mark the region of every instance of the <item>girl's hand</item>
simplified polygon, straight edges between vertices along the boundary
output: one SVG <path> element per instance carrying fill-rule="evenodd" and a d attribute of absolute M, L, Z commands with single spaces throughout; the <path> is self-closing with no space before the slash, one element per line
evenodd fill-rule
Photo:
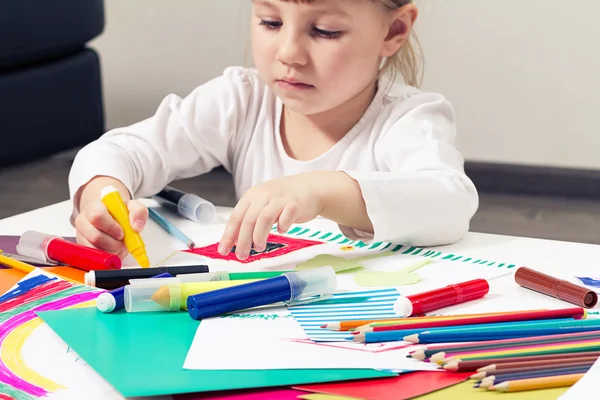
<path fill-rule="evenodd" d="M 99 200 L 88 203 L 75 219 L 76 234 L 77 242 L 83 245 L 96 248 L 111 253 L 116 254 L 122 259 L 127 256 L 128 251 L 123 242 L 124 233 L 120 225 L 112 218 L 104 204 Z M 143 204 L 135 200 L 130 200 L 126 202 L 129 210 L 130 223 L 133 229 L 140 233 L 143 229 L 148 219 L 148 210 Z"/>
<path fill-rule="evenodd" d="M 284 233 L 288 231 L 292 224 L 307 222 L 315 218 L 321 213 L 322 207 L 317 188 L 315 177 L 308 173 L 274 179 L 253 187 L 244 194 L 236 206 L 227 225 L 218 250 L 221 255 L 228 255 L 235 244 L 237 259 L 243 260 L 247 259 L 253 244 L 256 251 L 265 251 L 267 238 L 274 224 L 277 223 L 278 233 Z"/>

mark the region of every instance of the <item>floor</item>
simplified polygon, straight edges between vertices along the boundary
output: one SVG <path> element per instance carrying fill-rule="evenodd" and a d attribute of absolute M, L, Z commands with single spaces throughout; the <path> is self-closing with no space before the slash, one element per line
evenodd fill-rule
<path fill-rule="evenodd" d="M 533 197 L 488 193 L 480 193 L 480 207 L 471 224 L 472 231 L 600 244 L 600 202 L 570 199 Z M 65 200 L 69 197 L 67 182 L 69 169 L 75 152 L 67 152 L 37 162 L 0 169 L 0 219 Z M 186 191 L 192 191 L 219 205 L 228 206 L 236 205 L 231 177 L 224 170 L 215 170 L 209 174 L 195 178 L 174 182 L 174 186 Z"/>

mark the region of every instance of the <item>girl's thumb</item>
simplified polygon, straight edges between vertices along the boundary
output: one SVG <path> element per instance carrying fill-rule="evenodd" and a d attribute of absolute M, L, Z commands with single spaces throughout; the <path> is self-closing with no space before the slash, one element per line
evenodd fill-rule
<path fill-rule="evenodd" d="M 127 204 L 129 211 L 130 224 L 135 231 L 140 232 L 144 229 L 148 218 L 148 212 L 147 207 L 135 200 L 130 200 Z"/>

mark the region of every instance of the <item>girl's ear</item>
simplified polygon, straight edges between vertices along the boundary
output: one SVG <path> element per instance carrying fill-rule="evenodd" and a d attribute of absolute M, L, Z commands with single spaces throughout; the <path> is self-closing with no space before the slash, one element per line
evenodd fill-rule
<path fill-rule="evenodd" d="M 415 22 L 418 16 L 418 8 L 412 3 L 401 7 L 394 11 L 390 12 L 388 20 L 389 27 L 388 29 L 388 33 L 385 39 L 380 56 L 383 57 L 390 57 L 396 54 L 409 37 Z"/>

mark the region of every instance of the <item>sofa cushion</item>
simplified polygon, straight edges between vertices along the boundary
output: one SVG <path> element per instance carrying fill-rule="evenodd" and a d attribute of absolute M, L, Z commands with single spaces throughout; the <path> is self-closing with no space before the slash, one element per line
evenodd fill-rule
<path fill-rule="evenodd" d="M 102 0 L 1 0 L 0 7 L 0 70 L 38 61 L 70 53 L 83 47 L 85 43 L 102 33 L 104 26 L 104 5 Z"/>
<path fill-rule="evenodd" d="M 86 144 L 98 138 L 104 132 L 104 121 L 100 70 L 97 53 L 88 48 L 74 55 L 28 67 L 0 73 L 0 141 L 4 151 L 0 159 L 0 166 L 29 160 Z"/>

